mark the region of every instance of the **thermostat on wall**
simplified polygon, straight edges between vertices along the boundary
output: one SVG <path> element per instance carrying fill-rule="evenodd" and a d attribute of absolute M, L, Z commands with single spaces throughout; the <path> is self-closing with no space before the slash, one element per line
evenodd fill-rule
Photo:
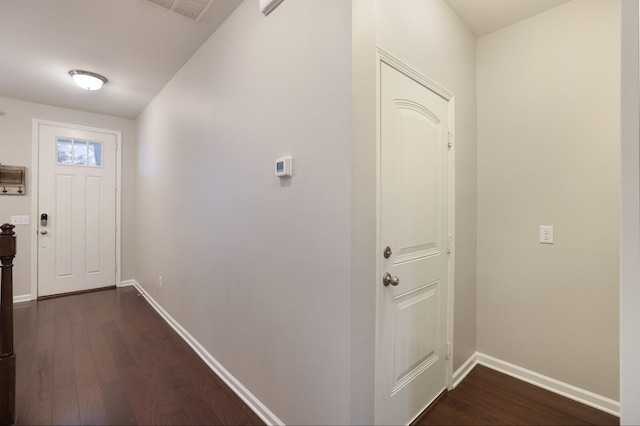
<path fill-rule="evenodd" d="M 288 156 L 276 160 L 275 165 L 275 176 L 282 177 L 292 177 L 292 156 Z"/>

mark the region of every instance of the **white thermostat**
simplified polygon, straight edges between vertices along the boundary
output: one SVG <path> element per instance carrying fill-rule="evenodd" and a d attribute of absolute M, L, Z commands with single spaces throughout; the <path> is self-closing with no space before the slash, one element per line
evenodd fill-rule
<path fill-rule="evenodd" d="M 276 160 L 275 165 L 275 176 L 282 177 L 292 177 L 292 156 L 288 156 Z"/>

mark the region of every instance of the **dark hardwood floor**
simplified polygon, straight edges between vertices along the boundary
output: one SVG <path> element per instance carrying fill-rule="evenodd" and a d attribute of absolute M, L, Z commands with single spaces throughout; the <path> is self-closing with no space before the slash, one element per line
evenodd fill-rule
<path fill-rule="evenodd" d="M 261 421 L 206 365 L 131 286 L 14 305 L 15 343 L 17 358 L 17 384 L 16 407 L 19 424 L 236 424 L 261 425 Z M 414 423 L 420 425 L 617 425 L 620 419 L 481 366 L 477 366 L 458 387 L 445 395 Z"/>
<path fill-rule="evenodd" d="M 456 388 L 442 396 L 439 401 L 431 406 L 414 424 L 419 425 L 619 425 L 619 418 L 587 406 L 482 366 L 478 364 Z"/>
<path fill-rule="evenodd" d="M 19 424 L 237 424 L 262 425 L 261 421 L 206 365 L 184 341 L 165 322 L 131 286 L 14 305 L 15 343 L 17 358 L 17 384 L 16 409 Z"/>

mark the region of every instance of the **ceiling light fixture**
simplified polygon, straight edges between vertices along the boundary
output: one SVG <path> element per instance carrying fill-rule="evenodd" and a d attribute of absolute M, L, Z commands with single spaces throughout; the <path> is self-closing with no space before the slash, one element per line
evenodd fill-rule
<path fill-rule="evenodd" d="M 70 70 L 69 74 L 74 80 L 77 85 L 82 88 L 88 90 L 98 90 L 102 88 L 103 84 L 107 83 L 107 78 L 99 74 L 87 71 L 79 70 Z"/>

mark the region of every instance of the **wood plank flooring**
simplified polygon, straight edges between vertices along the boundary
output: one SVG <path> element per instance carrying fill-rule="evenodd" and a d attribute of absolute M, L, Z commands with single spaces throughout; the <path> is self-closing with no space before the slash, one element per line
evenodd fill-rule
<path fill-rule="evenodd" d="M 455 389 L 445 394 L 420 417 L 416 420 L 415 425 L 619 425 L 619 418 L 587 406 L 482 366 L 478 364 Z"/>
<path fill-rule="evenodd" d="M 131 286 L 14 305 L 15 343 L 17 358 L 17 384 L 16 407 L 19 424 L 235 424 L 258 425 L 263 423 L 207 366 L 195 353 L 164 321 Z M 458 387 L 445 395 L 414 423 L 420 425 L 617 425 L 620 419 L 481 366 L 477 366 Z"/>
<path fill-rule="evenodd" d="M 154 424 L 226 424 L 261 425 L 261 421 L 205 364 L 131 286 L 14 305 L 15 343 L 17 358 L 17 384 L 16 409 L 19 424 L 107 424 L 111 425 Z"/>

